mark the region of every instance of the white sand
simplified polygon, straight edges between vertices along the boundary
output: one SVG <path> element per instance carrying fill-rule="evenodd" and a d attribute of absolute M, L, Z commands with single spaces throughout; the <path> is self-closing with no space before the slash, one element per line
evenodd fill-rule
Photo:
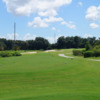
<path fill-rule="evenodd" d="M 64 54 L 59 54 L 59 56 L 67 58 L 75 58 L 73 57 L 65 56 Z"/>
<path fill-rule="evenodd" d="M 94 61 L 100 61 L 100 60 L 93 59 L 89 59 L 89 60 Z"/>
<path fill-rule="evenodd" d="M 65 56 L 64 54 L 59 54 L 60 57 L 71 58 L 75 58 L 73 57 Z M 89 59 L 89 60 L 94 61 L 100 61 L 100 60 L 93 59 Z"/>
<path fill-rule="evenodd" d="M 23 52 L 25 53 L 20 53 L 23 54 L 34 54 L 38 52 Z"/>
<path fill-rule="evenodd" d="M 58 50 L 45 50 L 47 51 L 43 51 L 46 52 L 54 52 Z"/>

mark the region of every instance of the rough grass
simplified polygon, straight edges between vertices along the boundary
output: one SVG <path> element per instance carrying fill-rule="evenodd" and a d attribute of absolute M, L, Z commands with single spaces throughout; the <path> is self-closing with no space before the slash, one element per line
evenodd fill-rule
<path fill-rule="evenodd" d="M 61 57 L 58 56 L 59 53 L 65 53 L 63 54 L 69 53 L 73 50 L 64 50 L 62 51 L 47 53 L 41 52 L 37 54 L 28 55 L 24 55 L 20 57 L 0 58 L 0 100 L 100 100 L 100 62 L 96 62 L 85 59 L 80 57 L 75 59 L 69 59 Z"/>

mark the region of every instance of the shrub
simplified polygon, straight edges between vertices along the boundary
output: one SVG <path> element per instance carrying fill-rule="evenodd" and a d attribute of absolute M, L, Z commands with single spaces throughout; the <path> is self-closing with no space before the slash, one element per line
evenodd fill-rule
<path fill-rule="evenodd" d="M 3 57 L 8 57 L 12 56 L 12 54 L 8 52 L 2 51 L 4 52 L 0 52 L 0 56 Z"/>
<path fill-rule="evenodd" d="M 100 55 L 100 50 L 94 50 L 94 55 L 95 57 L 99 57 Z"/>
<path fill-rule="evenodd" d="M 83 54 L 84 50 L 73 50 L 73 55 L 78 56 L 83 56 Z"/>
<path fill-rule="evenodd" d="M 4 51 L 0 52 L 0 54 L 1 57 L 7 57 L 16 56 L 20 56 L 22 55 L 18 52 L 13 52 Z"/>
<path fill-rule="evenodd" d="M 22 55 L 18 52 L 14 52 L 14 56 L 20 56 Z"/>
<path fill-rule="evenodd" d="M 94 57 L 94 51 L 86 51 L 85 53 L 84 51 L 84 56 L 85 58 L 90 57 Z"/>
<path fill-rule="evenodd" d="M 100 45 L 98 45 L 93 48 L 95 50 L 99 49 L 100 51 Z"/>
<path fill-rule="evenodd" d="M 90 51 L 86 51 L 84 52 L 84 56 L 85 58 L 90 57 L 100 57 L 100 50 L 94 50 Z"/>

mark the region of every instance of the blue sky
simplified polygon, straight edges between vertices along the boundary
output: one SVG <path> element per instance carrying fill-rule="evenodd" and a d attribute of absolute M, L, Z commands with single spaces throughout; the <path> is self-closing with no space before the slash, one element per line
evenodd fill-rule
<path fill-rule="evenodd" d="M 99 0 L 0 0 L 0 37 L 2 38 L 13 39 L 13 25 L 15 21 L 17 25 L 16 28 L 17 28 L 16 33 L 16 38 L 21 40 L 36 39 L 34 38 L 38 36 L 42 37 L 47 38 L 51 43 L 54 42 L 54 32 L 56 35 L 56 39 L 60 36 L 76 36 L 86 37 L 91 36 L 91 37 L 95 36 L 96 37 L 100 37 L 100 4 Z"/>

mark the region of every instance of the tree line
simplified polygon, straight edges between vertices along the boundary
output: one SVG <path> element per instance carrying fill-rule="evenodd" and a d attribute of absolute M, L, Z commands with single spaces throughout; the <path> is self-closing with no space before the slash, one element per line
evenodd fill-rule
<path fill-rule="evenodd" d="M 58 38 L 56 43 L 51 44 L 48 40 L 42 37 L 36 37 L 36 39 L 34 40 L 29 40 L 23 41 L 19 40 L 13 41 L 15 40 L 9 40 L 2 38 L 0 38 L 0 51 L 7 50 L 14 50 L 12 49 L 21 50 L 40 50 L 55 49 L 60 49 L 75 48 L 85 48 L 85 46 L 87 42 L 88 41 L 92 47 L 93 46 L 100 45 L 100 38 L 98 39 L 95 38 L 97 37 L 93 37 L 83 38 L 78 36 L 66 37 L 62 36 Z"/>

